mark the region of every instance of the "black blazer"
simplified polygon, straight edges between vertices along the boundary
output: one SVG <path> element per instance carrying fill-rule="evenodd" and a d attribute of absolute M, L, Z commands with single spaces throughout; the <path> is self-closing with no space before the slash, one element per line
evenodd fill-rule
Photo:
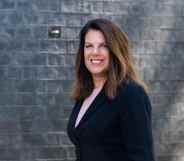
<path fill-rule="evenodd" d="M 118 94 L 113 100 L 109 100 L 105 94 L 104 87 L 100 92 L 90 106 L 80 121 L 77 127 L 75 129 L 75 122 L 81 106 L 83 101 L 76 101 L 73 109 L 69 119 L 67 128 L 68 136 L 75 146 L 77 161 L 154 161 L 153 146 L 152 132 L 151 121 L 151 106 L 149 98 L 142 87 L 134 82 L 130 81 L 125 84 L 119 88 Z"/>

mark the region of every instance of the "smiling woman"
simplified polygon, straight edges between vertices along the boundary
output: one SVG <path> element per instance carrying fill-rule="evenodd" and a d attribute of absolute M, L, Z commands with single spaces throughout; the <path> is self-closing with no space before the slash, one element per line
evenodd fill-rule
<path fill-rule="evenodd" d="M 107 47 L 105 39 L 102 33 L 103 32 L 101 32 L 97 30 L 92 30 L 92 29 L 88 31 L 85 38 L 84 57 L 85 65 L 88 70 L 91 74 L 93 79 L 94 84 L 95 82 L 94 86 L 97 87 L 104 84 L 97 84 L 100 82 L 96 80 L 99 79 L 105 79 L 106 77 L 109 65 L 109 51 Z"/>
<path fill-rule="evenodd" d="M 140 80 L 133 63 L 132 55 L 129 48 L 128 39 L 127 35 L 116 25 L 110 21 L 105 19 L 95 19 L 88 22 L 82 29 L 80 33 L 80 40 L 76 60 L 76 79 L 75 79 L 72 93 L 72 97 L 75 101 L 74 107 L 70 116 L 67 128 L 68 135 L 75 146 L 77 161 L 154 161 L 154 156 L 151 119 L 151 104 L 147 92 L 147 87 L 142 80 Z"/>

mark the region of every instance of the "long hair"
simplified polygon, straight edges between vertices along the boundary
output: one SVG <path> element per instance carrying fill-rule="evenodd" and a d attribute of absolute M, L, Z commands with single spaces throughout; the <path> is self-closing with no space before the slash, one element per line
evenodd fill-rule
<path fill-rule="evenodd" d="M 81 29 L 79 37 L 79 45 L 78 50 L 76 55 L 75 70 L 75 79 L 74 83 L 72 87 L 72 91 L 71 95 L 73 99 L 78 100 L 83 99 L 90 95 L 94 87 L 92 76 L 86 67 L 84 61 L 84 52 L 85 36 L 90 29 L 101 31 L 104 36 L 110 55 L 110 62 L 109 67 L 107 73 L 107 77 L 104 88 L 105 88 L 105 93 L 109 99 L 113 99 L 117 94 L 118 86 L 123 82 L 128 80 L 132 80 L 136 82 L 142 86 L 147 92 L 148 88 L 144 82 L 140 79 L 136 70 L 134 66 L 132 54 L 129 47 L 128 36 L 122 31 L 121 31 L 119 27 L 110 21 L 105 19 L 95 19 L 87 22 L 87 24 Z"/>

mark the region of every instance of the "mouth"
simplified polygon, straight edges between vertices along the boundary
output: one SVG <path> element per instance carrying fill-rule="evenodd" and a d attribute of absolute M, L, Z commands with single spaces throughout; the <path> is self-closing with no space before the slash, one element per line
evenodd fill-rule
<path fill-rule="evenodd" d="M 103 62 L 103 59 L 90 59 L 90 62 L 93 64 L 99 64 Z"/>

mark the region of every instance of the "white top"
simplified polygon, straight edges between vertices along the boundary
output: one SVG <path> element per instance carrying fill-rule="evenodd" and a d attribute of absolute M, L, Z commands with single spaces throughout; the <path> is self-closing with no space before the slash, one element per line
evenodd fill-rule
<path fill-rule="evenodd" d="M 81 107 L 78 115 L 76 120 L 75 127 L 77 127 L 77 126 L 87 110 L 95 98 L 98 94 L 102 88 L 103 87 L 97 87 L 99 88 L 95 88 L 91 94 L 89 94 L 91 95 L 87 97 L 84 101 Z"/>

